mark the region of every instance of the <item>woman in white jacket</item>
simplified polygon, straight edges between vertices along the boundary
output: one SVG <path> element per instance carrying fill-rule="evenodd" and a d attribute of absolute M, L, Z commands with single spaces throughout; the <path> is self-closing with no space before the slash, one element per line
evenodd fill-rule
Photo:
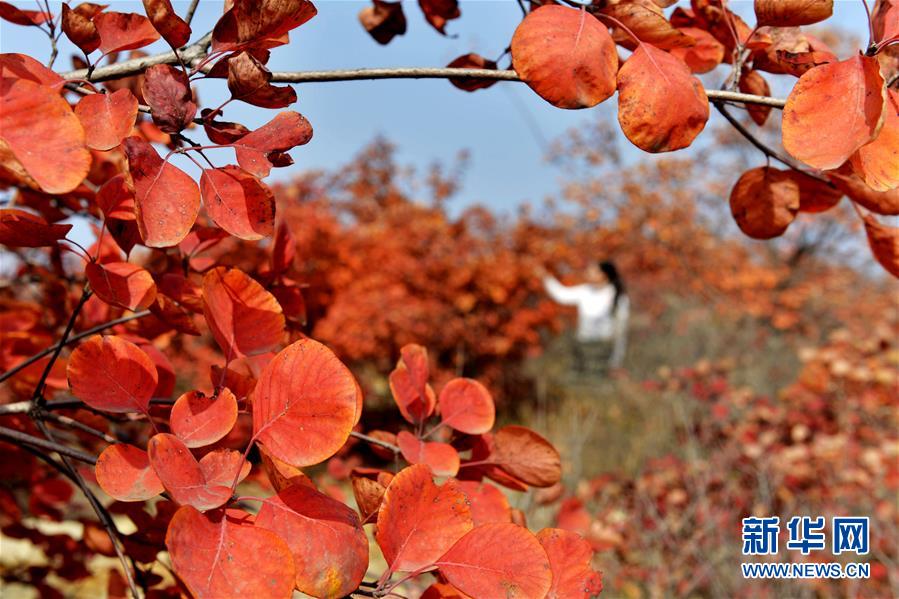
<path fill-rule="evenodd" d="M 590 264 L 585 273 L 585 283 L 567 287 L 547 272 L 543 279 L 544 285 L 551 298 L 560 304 L 577 306 L 578 315 L 575 356 L 577 369 L 581 372 L 593 371 L 604 371 L 607 367 L 616 368 L 621 366 L 626 348 L 627 325 L 629 316 L 629 301 L 624 283 L 614 264 L 608 260 L 597 264 Z"/>

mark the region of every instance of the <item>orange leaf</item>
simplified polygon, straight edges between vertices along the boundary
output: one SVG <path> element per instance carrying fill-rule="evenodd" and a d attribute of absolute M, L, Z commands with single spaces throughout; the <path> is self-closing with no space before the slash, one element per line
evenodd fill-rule
<path fill-rule="evenodd" d="M 256 240 L 271 236 L 274 231 L 275 207 L 274 195 L 267 185 L 251 174 L 236 166 L 230 165 L 224 167 L 204 170 L 200 180 L 200 188 L 206 210 L 215 223 L 236 237 L 247 240 Z"/>
<path fill-rule="evenodd" d="M 442 422 L 454 429 L 467 434 L 481 434 L 490 431 L 493 427 L 495 416 L 495 409 L 494 402 L 488 390 L 476 380 L 467 378 L 459 378 L 449 381 L 441 390 L 438 400 L 439 409 Z"/>
<path fill-rule="evenodd" d="M 86 145 L 92 149 L 101 150 L 109 150 L 119 145 L 123 139 L 129 135 L 134 125 L 138 110 L 138 102 L 136 97 L 127 89 L 122 88 L 112 93 L 100 93 L 88 95 L 81 99 L 75 107 L 74 111 L 80 120 L 87 136 Z"/>
<path fill-rule="evenodd" d="M 353 375 L 327 347 L 306 337 L 292 344 L 277 354 L 266 366 L 261 373 L 252 397 L 254 438 L 269 451 L 271 455 L 293 466 L 300 467 L 319 463 L 336 453 L 345 443 L 354 424 L 357 407 L 357 388 Z"/>
<path fill-rule="evenodd" d="M 730 206 L 733 217 L 743 233 L 755 239 L 769 239 L 783 234 L 795 217 L 800 205 L 800 192 L 798 183 L 786 172 L 768 167 L 759 167 L 745 172 L 736 183 L 730 194 Z"/>
<path fill-rule="evenodd" d="M 64 80 L 61 76 L 46 67 L 33 58 L 27 55 L 14 53 L 4 53 L 0 55 L 0 77 L 15 78 L 19 78 L 24 79 L 50 87 L 61 86 Z"/>
<path fill-rule="evenodd" d="M 236 423 L 238 411 L 235 395 L 225 387 L 217 396 L 208 397 L 198 391 L 191 391 L 184 394 L 173 405 L 170 415 L 170 426 L 173 433 L 184 442 L 187 447 L 194 448 L 210 445 L 223 438 L 229 433 Z"/>
<path fill-rule="evenodd" d="M 618 69 L 618 57 L 615 45 L 605 26 L 587 12 L 557 5 L 540 6 L 529 14 L 515 31 L 511 44 L 513 67 L 522 79 L 541 97 L 555 106 L 569 109 L 593 107 L 615 93 L 615 76 Z"/>
<path fill-rule="evenodd" d="M 827 19 L 833 14 L 833 0 L 755 0 L 755 10 L 758 26 L 791 27 L 813 24 Z"/>
<path fill-rule="evenodd" d="M 725 54 L 725 47 L 706 31 L 695 27 L 684 27 L 679 30 L 694 40 L 694 45 L 689 47 L 680 47 L 672 48 L 669 52 L 686 63 L 693 73 L 705 73 L 712 70 L 723 61 Z"/>
<path fill-rule="evenodd" d="M 872 252 L 879 263 L 890 273 L 895 277 L 899 278 L 899 227 L 889 227 L 880 223 L 872 216 L 866 215 L 864 219 L 865 230 Z"/>
<path fill-rule="evenodd" d="M 441 573 L 449 583 L 464 593 L 474 597 L 501 597 L 544 598 L 551 589 L 552 573 L 547 555 L 537 538 L 527 529 L 511 523 L 491 523 L 476 527 L 456 542 L 436 563 Z"/>
<path fill-rule="evenodd" d="M 294 485 L 265 500 L 262 504 L 256 520 L 256 526 L 270 530 L 286 540 L 294 557 L 297 590 L 315 597 L 346 597 L 357 588 L 367 570 L 369 558 L 369 547 L 368 540 L 356 513 L 345 505 L 312 488 L 302 485 Z"/>
<path fill-rule="evenodd" d="M 413 465 L 399 472 L 387 487 L 379 512 L 376 538 L 391 571 L 412 571 L 431 565 L 457 541 L 472 528 L 472 519 L 466 496 L 459 490 L 452 478 L 441 486 L 434 484 L 430 469 L 424 465 Z"/>
<path fill-rule="evenodd" d="M 351 474 L 351 481 L 354 497 L 362 518 L 363 523 L 368 522 L 370 518 L 378 512 L 387 487 L 378 481 L 359 474 L 354 470 Z"/>
<path fill-rule="evenodd" d="M 560 529 L 546 528 L 537 533 L 537 538 L 547 554 L 552 572 L 552 585 L 546 599 L 590 598 L 599 595 L 602 589 L 602 576 L 591 568 L 593 550 L 589 542 L 576 533 Z"/>
<path fill-rule="evenodd" d="M 489 460 L 511 475 L 532 486 L 545 487 L 551 486 L 561 479 L 561 467 L 559 453 L 547 440 L 528 428 L 514 425 L 509 425 L 498 430 L 493 436 L 493 445 Z"/>
<path fill-rule="evenodd" d="M 118 337 L 96 335 L 80 345 L 72 353 L 67 364 L 67 376 L 73 394 L 88 405 L 96 409 L 109 412 L 136 412 L 147 413 L 150 399 L 157 385 L 158 378 L 156 366 L 146 353 L 134 344 Z"/>
<path fill-rule="evenodd" d="M 401 357 L 396 367 L 389 375 L 389 384 L 393 398 L 397 404 L 403 417 L 412 424 L 417 424 L 425 420 L 433 414 L 436 400 L 433 390 L 427 383 L 429 375 L 427 351 L 422 346 L 415 344 L 407 344 L 401 350 Z"/>
<path fill-rule="evenodd" d="M 851 200 L 877 214 L 892 216 L 899 215 L 899 188 L 881 192 L 872 189 L 846 164 L 837 170 L 826 173 L 826 175 L 838 189 L 845 193 Z"/>
<path fill-rule="evenodd" d="M 618 119 L 625 136 L 635 145 L 645 151 L 654 153 L 671 151 L 687 147 L 703 129 L 709 117 L 709 106 L 707 97 L 701 82 L 691 74 L 690 70 L 684 62 L 668 53 L 642 42 L 618 72 L 619 110 Z"/>
<path fill-rule="evenodd" d="M 108 12 L 101 12 L 92 18 L 100 38 L 100 49 L 104 55 L 144 47 L 158 40 L 160 36 L 151 23 L 145 16 L 134 13 Z"/>
<path fill-rule="evenodd" d="M 176 245 L 187 236 L 199 213 L 200 201 L 199 189 L 192 178 L 176 167 L 162 160 L 151 145 L 139 137 L 127 137 L 123 143 L 135 189 L 136 219 L 141 236 L 148 247 L 170 247 Z"/>
<path fill-rule="evenodd" d="M 858 149 L 851 157 L 851 162 L 853 169 L 865 182 L 872 190 L 883 192 L 896 188 L 899 184 L 899 93 L 889 90 L 888 100 L 884 107 L 884 123 L 877 137 L 871 142 Z"/>
<path fill-rule="evenodd" d="M 767 82 L 761 74 L 757 71 L 744 68 L 741 75 L 739 83 L 739 90 L 744 93 L 765 96 L 770 96 L 770 88 Z M 755 123 L 760 126 L 764 125 L 772 109 L 770 106 L 747 104 L 746 108 L 750 116 Z"/>
<path fill-rule="evenodd" d="M 152 277 L 149 272 L 139 266 L 126 262 L 108 262 L 103 264 L 92 262 L 85 267 L 85 272 L 91 287 L 98 297 L 108 304 L 125 308 L 134 311 L 146 308 L 155 301 L 157 291 L 156 286 Z"/>
<path fill-rule="evenodd" d="M 9 208 L 0 210 L 0 243 L 9 247 L 37 247 L 52 246 L 65 237 L 73 226 L 68 224 L 48 224 L 42 217 L 19 209 Z"/>
<path fill-rule="evenodd" d="M 169 524 L 165 540 L 174 570 L 196 599 L 223 599 L 252 597 L 256 599 L 288 599 L 293 595 L 294 579 L 294 561 L 287 543 L 272 531 L 253 526 L 246 513 L 235 510 L 218 510 L 204 514 L 186 505 L 177 511 Z"/>
<path fill-rule="evenodd" d="M 797 183 L 799 187 L 799 211 L 811 213 L 823 212 L 837 205 L 845 194 L 835 186 L 798 171 L 790 170 L 789 174 Z"/>
<path fill-rule="evenodd" d="M 172 434 L 160 433 L 153 436 L 148 443 L 148 451 L 150 462 L 159 478 L 172 499 L 180 505 L 190 505 L 202 511 L 218 507 L 226 503 L 231 497 L 231 484 L 236 474 L 236 463 L 229 476 L 219 476 L 220 471 L 210 472 L 212 481 L 207 480 L 207 475 L 184 443 Z"/>
<path fill-rule="evenodd" d="M 425 464 L 430 468 L 435 476 L 449 477 L 458 474 L 460 459 L 457 450 L 449 444 L 437 442 L 428 442 L 421 440 L 407 431 L 400 431 L 397 436 L 397 443 L 405 459 L 412 464 Z"/>
<path fill-rule="evenodd" d="M 228 361 L 241 357 L 260 354 L 276 349 L 283 342 L 285 322 L 281 308 L 275 298 L 256 281 L 238 269 L 229 269 L 225 267 L 217 267 L 206 274 L 203 281 L 203 311 L 213 335 Z"/>
<path fill-rule="evenodd" d="M 498 523 L 511 522 L 511 508 L 505 495 L 496 487 L 486 482 L 480 481 L 459 481 L 459 487 L 469 499 L 472 517 L 475 526 L 488 523 Z"/>
<path fill-rule="evenodd" d="M 162 483 L 150 465 L 149 458 L 146 451 L 132 445 L 124 443 L 117 443 L 109 446 L 99 455 L 95 468 L 95 472 L 98 484 L 109 495 L 119 501 L 130 502 L 150 499 L 162 493 L 164 489 Z"/>
<path fill-rule="evenodd" d="M 792 156 L 818 169 L 835 169 L 849 159 L 856 150 L 875 139 L 882 123 L 886 93 L 877 58 L 859 55 L 847 60 L 821 65 L 811 69 L 802 75 L 788 96 L 783 114 L 783 146 Z"/>
<path fill-rule="evenodd" d="M 90 152 L 85 148 L 85 132 L 78 118 L 73 112 L 68 102 L 59 95 L 58 91 L 30 80 L 5 78 L 0 81 L 0 141 L 5 141 L 16 158 L 28 173 L 46 193 L 66 193 L 76 188 L 87 175 L 91 162 Z"/>
<path fill-rule="evenodd" d="M 692 37 L 677 29 L 666 19 L 661 9 L 651 0 L 633 0 L 626 2 L 610 2 L 600 7 L 600 13 L 610 16 L 624 25 L 630 33 L 624 31 L 616 23 L 612 22 L 615 27 L 615 40 L 626 48 L 634 48 L 635 43 L 630 34 L 635 35 L 640 42 L 647 42 L 656 47 L 668 50 L 693 46 L 694 42 Z"/>
<path fill-rule="evenodd" d="M 282 491 L 295 484 L 300 484 L 308 486 L 314 489 L 315 485 L 312 480 L 299 469 L 284 462 L 270 455 L 263 446 L 258 446 L 262 465 L 272 485 L 276 492 Z"/>

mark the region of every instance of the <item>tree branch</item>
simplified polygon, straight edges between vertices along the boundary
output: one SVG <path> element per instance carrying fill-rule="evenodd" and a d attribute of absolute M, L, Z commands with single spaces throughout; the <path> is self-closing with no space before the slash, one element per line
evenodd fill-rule
<path fill-rule="evenodd" d="M 46 380 L 59 356 L 62 349 L 66 344 L 80 312 L 84 305 L 90 297 L 93 294 L 85 283 L 80 299 L 73 310 L 60 340 L 55 346 L 52 355 L 45 368 L 35 388 L 31 402 L 41 406 L 45 401 L 43 397 L 43 392 Z"/>
<path fill-rule="evenodd" d="M 367 442 L 371 444 L 380 446 L 390 450 L 397 454 L 401 452 L 399 447 L 388 442 L 380 440 L 370 436 L 355 431 L 351 431 L 350 436 L 354 437 Z"/>
<path fill-rule="evenodd" d="M 46 440 L 12 429 L 5 427 L 0 427 L 0 438 L 4 439 L 16 445 L 25 445 L 55 452 L 63 456 L 69 457 L 92 465 L 96 464 L 97 458 L 91 454 L 50 441 Z"/>

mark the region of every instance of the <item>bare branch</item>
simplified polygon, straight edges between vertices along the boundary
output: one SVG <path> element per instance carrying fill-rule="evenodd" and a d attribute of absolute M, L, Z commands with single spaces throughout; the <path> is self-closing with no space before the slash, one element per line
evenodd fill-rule
<path fill-rule="evenodd" d="M 4 439 L 16 445 L 25 445 L 55 452 L 63 456 L 69 457 L 92 465 L 96 464 L 97 458 L 91 454 L 50 441 L 45 440 L 16 430 L 5 427 L 0 427 L 0 438 Z"/>
<path fill-rule="evenodd" d="M 188 25 L 191 23 L 196 11 L 199 4 L 199 0 L 192 0 L 185 15 L 184 20 Z"/>
<path fill-rule="evenodd" d="M 390 450 L 397 454 L 401 451 L 399 447 L 390 443 L 355 431 L 351 431 L 350 435 L 354 437 L 367 442 L 371 444 L 380 446 Z"/>

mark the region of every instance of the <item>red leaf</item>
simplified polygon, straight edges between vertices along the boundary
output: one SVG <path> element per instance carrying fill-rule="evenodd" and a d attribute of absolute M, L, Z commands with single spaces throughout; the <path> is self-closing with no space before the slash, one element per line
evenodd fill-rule
<path fill-rule="evenodd" d="M 311 125 L 301 114 L 291 111 L 286 111 L 280 113 L 268 123 L 233 142 L 238 162 L 246 171 L 258 177 L 267 177 L 273 165 L 267 155 L 271 153 L 284 152 L 296 146 L 308 143 L 313 134 Z"/>
<path fill-rule="evenodd" d="M 820 180 L 795 170 L 789 170 L 789 174 L 797 183 L 799 187 L 799 211 L 813 213 L 826 211 L 838 204 L 844 193 L 834 185 Z"/>
<path fill-rule="evenodd" d="M 459 481 L 459 487 L 469 499 L 473 521 L 475 526 L 488 523 L 504 523 L 511 522 L 511 508 L 505 495 L 496 487 L 486 482 L 476 481 Z"/>
<path fill-rule="evenodd" d="M 591 568 L 593 550 L 589 542 L 576 533 L 560 529 L 546 528 L 537 533 L 537 538 L 547 554 L 552 572 L 552 585 L 546 599 L 586 599 L 598 595 L 602 589 L 602 576 Z"/>
<path fill-rule="evenodd" d="M 84 96 L 75 107 L 74 111 L 80 120 L 86 134 L 86 145 L 92 149 L 101 150 L 109 150 L 119 145 L 123 139 L 129 135 L 134 125 L 138 110 L 138 100 L 128 89 L 121 89 L 110 94 L 100 93 Z"/>
<path fill-rule="evenodd" d="M 496 62 L 489 60 L 478 54 L 474 53 L 470 53 L 458 57 L 447 65 L 448 68 L 485 69 L 492 70 L 496 70 L 497 66 Z M 480 89 L 485 89 L 493 85 L 498 80 L 483 78 L 469 78 L 451 77 L 449 80 L 451 84 L 460 89 L 471 92 Z"/>
<path fill-rule="evenodd" d="M 872 189 L 857 175 L 853 172 L 849 165 L 845 165 L 836 171 L 825 173 L 838 189 L 844 193 L 853 201 L 873 212 L 878 214 L 892 216 L 899 215 L 899 188 L 883 192 L 879 192 Z"/>
<path fill-rule="evenodd" d="M 397 443 L 405 459 L 412 464 L 424 464 L 429 467 L 435 476 L 448 477 L 455 476 L 459 470 L 460 460 L 458 452 L 450 444 L 435 442 L 426 442 L 421 440 L 407 431 L 400 431 L 397 436 Z"/>
<path fill-rule="evenodd" d="M 387 487 L 378 480 L 359 475 L 355 469 L 351 474 L 351 481 L 354 497 L 362 518 L 363 523 L 367 523 L 378 511 Z"/>
<path fill-rule="evenodd" d="M 264 470 L 276 492 L 280 492 L 288 488 L 293 485 L 305 485 L 315 490 L 316 487 L 313 481 L 299 469 L 284 462 L 270 455 L 263 446 L 258 446 L 261 462 Z"/>
<path fill-rule="evenodd" d="M 401 350 L 401 357 L 396 366 L 389 376 L 389 384 L 392 395 L 405 419 L 412 424 L 417 424 L 428 418 L 434 411 L 436 399 L 433 391 L 427 383 L 429 375 L 427 354 L 426 349 L 419 345 L 413 344 L 407 344 Z"/>
<path fill-rule="evenodd" d="M 813 24 L 830 18 L 833 12 L 833 0 L 755 0 L 754 6 L 758 26 L 791 27 Z"/>
<path fill-rule="evenodd" d="M 155 364 L 137 345 L 118 337 L 96 335 L 80 345 L 72 353 L 67 364 L 67 374 L 72 393 L 86 404 L 96 409 L 109 412 L 136 412 L 147 413 L 150 399 L 157 385 L 158 377 Z"/>
<path fill-rule="evenodd" d="M 835 169 L 848 160 L 858 149 L 875 139 L 882 123 L 886 93 L 877 58 L 859 55 L 847 60 L 818 66 L 802 75 L 788 96 L 783 114 L 783 146 L 792 156 L 818 169 Z"/>
<path fill-rule="evenodd" d="M 208 397 L 198 391 L 190 391 L 182 395 L 173 405 L 169 419 L 172 432 L 190 448 L 195 448 L 210 445 L 225 437 L 234 426 L 237 420 L 238 408 L 235 395 L 225 387 L 217 396 Z"/>
<path fill-rule="evenodd" d="M 0 77 L 15 78 L 24 79 L 50 87 L 61 86 L 64 81 L 62 77 L 33 58 L 24 54 L 8 53 L 4 53 L 0 55 Z"/>
<path fill-rule="evenodd" d="M 66 35 L 86 56 L 98 48 L 101 42 L 97 29 L 92 18 L 102 11 L 101 7 L 88 3 L 81 4 L 73 10 L 66 3 L 62 3 L 62 12 L 61 26 Z"/>
<path fill-rule="evenodd" d="M 277 354 L 266 366 L 260 375 L 252 397 L 254 438 L 275 457 L 293 466 L 300 467 L 319 463 L 336 453 L 345 443 L 354 424 L 357 410 L 357 387 L 354 377 L 332 352 L 322 344 L 307 338 L 292 344 Z"/>
<path fill-rule="evenodd" d="M 625 136 L 635 145 L 645 151 L 654 153 L 672 151 L 689 146 L 695 138 L 703 129 L 709 117 L 709 104 L 702 83 L 692 75 L 689 68 L 679 59 L 646 43 L 641 43 L 618 72 L 619 110 L 618 119 Z"/>
<path fill-rule="evenodd" d="M 176 167 L 162 160 L 150 144 L 138 137 L 128 137 L 123 143 L 135 189 L 136 215 L 137 224 L 145 244 L 150 247 L 170 247 L 176 245 L 187 236 L 199 213 L 200 201 L 199 189 L 192 178 Z"/>
<path fill-rule="evenodd" d="M 360 11 L 358 17 L 360 22 L 373 39 L 382 45 L 388 43 L 397 35 L 405 35 L 407 28 L 407 24 L 401 2 L 390 2 L 383 0 L 373 0 L 372 5 L 364 8 Z"/>
<path fill-rule="evenodd" d="M 206 273 L 203 283 L 203 312 L 214 336 L 226 357 L 226 361 L 245 356 L 261 354 L 276 349 L 283 342 L 285 322 L 281 309 L 274 297 L 256 281 L 238 269 L 228 269 L 224 267 L 218 267 Z"/>
<path fill-rule="evenodd" d="M 154 28 L 158 31 L 168 44 L 174 48 L 179 48 L 189 41 L 191 30 L 190 26 L 176 14 L 169 0 L 143 0 L 145 11 Z"/>
<path fill-rule="evenodd" d="M 712 70 L 723 61 L 725 54 L 725 47 L 705 30 L 693 27 L 684 27 L 679 30 L 694 40 L 694 46 L 672 48 L 669 52 L 686 63 L 693 73 L 705 73 Z"/>
<path fill-rule="evenodd" d="M 256 240 L 271 236 L 274 231 L 275 207 L 274 195 L 267 185 L 251 174 L 236 166 L 230 165 L 224 167 L 204 170 L 200 180 L 201 193 L 206 210 L 215 223 L 236 237 L 247 240 Z"/>
<path fill-rule="evenodd" d="M 228 59 L 228 87 L 234 99 L 243 101 L 253 105 L 268 108 L 283 108 L 297 101 L 296 93 L 291 86 L 278 87 L 271 84 L 272 74 L 262 63 L 247 52 L 242 52 Z"/>
<path fill-rule="evenodd" d="M 98 484 L 109 495 L 119 501 L 130 502 L 148 500 L 162 493 L 164 489 L 162 483 L 150 465 L 149 458 L 146 451 L 132 445 L 121 443 L 108 446 L 99 456 L 95 468 L 95 472 Z"/>
<path fill-rule="evenodd" d="M 164 132 L 172 134 L 177 133 L 190 125 L 196 113 L 197 106 L 193 99 L 193 95 L 187 75 L 181 70 L 170 65 L 160 64 L 149 67 L 144 73 L 145 78 L 142 87 L 142 95 L 152 110 L 152 117 L 155 124 Z"/>
<path fill-rule="evenodd" d="M 866 215 L 864 219 L 864 226 L 871 250 L 878 262 L 890 273 L 895 277 L 899 279 L 899 227 L 889 227 L 879 223 L 872 215 Z"/>
<path fill-rule="evenodd" d="M 666 50 L 689 47 L 694 44 L 693 38 L 676 28 L 666 19 L 662 10 L 650 0 L 624 2 L 610 2 L 600 7 L 600 13 L 612 17 L 629 30 L 626 31 L 612 20 L 614 31 L 613 37 L 616 42 L 630 49 L 634 49 L 635 43 L 632 34 L 641 42 L 649 43 L 656 47 Z"/>
<path fill-rule="evenodd" d="M 561 466 L 558 451 L 544 438 L 526 427 L 511 425 L 499 429 L 493 436 L 493 445 L 489 460 L 511 475 L 532 486 L 545 487 L 551 486 L 561 480 Z"/>
<path fill-rule="evenodd" d="M 85 148 L 85 135 L 83 127 L 66 100 L 61 97 L 57 91 L 28 79 L 0 79 L 0 142 L 5 142 L 26 171 L 46 193 L 66 193 L 76 188 L 87 175 L 91 162 L 90 152 Z"/>
<path fill-rule="evenodd" d="M 287 543 L 271 531 L 252 526 L 246 513 L 235 510 L 220 510 L 203 514 L 188 505 L 178 510 L 169 524 L 165 540 L 175 572 L 196 599 L 222 599 L 252 597 L 256 599 L 288 599 L 292 596 L 294 584 L 294 561 Z"/>
<path fill-rule="evenodd" d="M 511 43 L 511 50 L 514 68 L 523 80 L 541 97 L 557 107 L 573 109 L 591 107 L 605 100 L 615 92 L 618 57 L 614 42 L 605 27 L 594 17 L 584 11 L 556 5 L 547 5 L 536 9 L 525 18 L 516 30 Z"/>
<path fill-rule="evenodd" d="M 770 96 L 770 88 L 767 82 L 758 71 L 744 68 L 741 75 L 739 83 L 739 90 L 744 93 L 765 96 Z M 762 126 L 764 125 L 772 109 L 770 106 L 746 104 L 746 108 L 750 116 L 757 125 Z"/>
<path fill-rule="evenodd" d="M 256 520 L 256 526 L 270 530 L 286 540 L 294 557 L 297 590 L 315 597 L 344 597 L 355 591 L 365 574 L 368 566 L 369 548 L 368 540 L 356 513 L 345 505 L 309 487 L 302 485 L 294 485 L 263 502 Z"/>
<path fill-rule="evenodd" d="M 109 262 L 102 264 L 92 262 L 87 264 L 85 272 L 92 289 L 100 299 L 109 304 L 136 311 L 146 308 L 155 301 L 157 290 L 152 277 L 149 272 L 139 266 L 126 262 Z"/>
<path fill-rule="evenodd" d="M 124 174 L 117 174 L 105 182 L 96 192 L 95 201 L 107 219 L 135 220 L 135 214 L 134 193 L 126 181 Z"/>
<path fill-rule="evenodd" d="M 865 182 L 871 189 L 882 192 L 897 188 L 899 184 L 899 92 L 889 90 L 888 100 L 884 107 L 884 123 L 877 137 L 871 142 L 858 149 L 851 157 L 851 162 L 853 169 Z"/>
<path fill-rule="evenodd" d="M 428 23 L 442 34 L 446 34 L 445 29 L 447 22 L 454 19 L 459 18 L 461 14 L 458 5 L 458 0 L 419 0 L 419 5 Z"/>
<path fill-rule="evenodd" d="M 379 511 L 376 538 L 391 571 L 414 571 L 432 564 L 472 528 L 472 519 L 466 496 L 459 489 L 452 478 L 441 486 L 434 485 L 430 469 L 424 465 L 413 465 L 399 472 L 387 488 Z"/>
<path fill-rule="evenodd" d="M 15 24 L 23 26 L 33 26 L 41 24 L 47 21 L 47 14 L 43 11 L 23 10 L 18 8 L 13 5 L 6 2 L 0 2 L 0 18 Z"/>
<path fill-rule="evenodd" d="M 528 530 L 512 523 L 492 523 L 476 527 L 456 542 L 436 563 L 440 571 L 449 583 L 468 595 L 475 597 L 516 597 L 545 598 L 551 587 L 552 575 L 547 555 L 537 538 Z"/>
<path fill-rule="evenodd" d="M 228 51 L 251 47 L 258 48 L 270 48 L 284 44 L 281 38 L 290 31 L 306 22 L 317 14 L 314 4 L 307 0 L 235 0 L 232 6 L 219 20 L 214 27 L 212 39 L 212 48 L 213 52 Z"/>
<path fill-rule="evenodd" d="M 100 49 L 104 55 L 116 52 L 144 47 L 158 40 L 160 36 L 148 19 L 142 15 L 134 13 L 108 12 L 102 12 L 93 17 L 93 21 L 100 38 Z"/>
<path fill-rule="evenodd" d="M 293 265 L 296 253 L 296 241 L 286 220 L 282 220 L 278 227 L 274 238 L 272 252 L 272 271 L 277 274 L 282 274 L 288 272 Z"/>
<path fill-rule="evenodd" d="M 481 434 L 490 431 L 493 427 L 495 416 L 495 408 L 493 400 L 488 390 L 476 380 L 467 378 L 456 378 L 447 383 L 441 391 L 438 400 L 439 409 L 442 422 L 454 429 L 467 434 Z"/>
<path fill-rule="evenodd" d="M 213 472 L 209 481 L 201 465 L 182 441 L 173 435 L 164 433 L 153 435 L 148 444 L 148 451 L 150 462 L 159 478 L 172 499 L 180 505 L 190 505 L 202 511 L 218 507 L 226 503 L 231 497 L 230 486 L 236 475 L 236 467 L 230 472 L 230 476 L 220 476 L 220 471 Z"/>
<path fill-rule="evenodd" d="M 795 217 L 800 205 L 800 192 L 798 182 L 787 173 L 771 167 L 759 167 L 745 172 L 736 183 L 730 195 L 731 213 L 743 233 L 755 239 L 769 239 L 783 234 Z"/>
<path fill-rule="evenodd" d="M 18 209 L 7 208 L 9 209 L 0 209 L 0 243 L 9 247 L 37 247 L 52 246 L 65 237 L 73 226 L 68 224 L 49 224 L 40 216 Z"/>

